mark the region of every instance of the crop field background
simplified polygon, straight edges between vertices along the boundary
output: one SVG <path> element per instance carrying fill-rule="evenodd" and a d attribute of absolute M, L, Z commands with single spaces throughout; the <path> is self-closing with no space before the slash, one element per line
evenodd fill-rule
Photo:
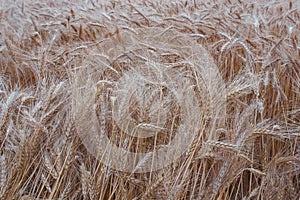
<path fill-rule="evenodd" d="M 94 0 L 80 1 L 42 1 L 0 0 L 0 199 L 203 199 L 234 199 L 238 200 L 265 199 L 300 199 L 300 1 L 263 0 L 251 1 L 242 0 L 180 1 L 147 0 L 143 1 L 99 1 Z M 108 151 L 107 141 L 127 153 L 117 155 Z"/>

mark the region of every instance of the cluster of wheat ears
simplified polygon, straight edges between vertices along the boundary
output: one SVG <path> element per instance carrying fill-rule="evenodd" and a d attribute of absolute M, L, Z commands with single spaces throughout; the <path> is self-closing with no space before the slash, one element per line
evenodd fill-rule
<path fill-rule="evenodd" d="M 156 0 L 134 1 L 104 1 L 88 0 L 84 2 L 66 1 L 10 1 L 0 0 L 0 199 L 246 199 L 298 199 L 300 195 L 300 1 L 261 0 L 169 1 Z M 132 163 L 132 171 L 117 169 L 97 156 L 98 148 L 102 148 L 99 135 L 105 135 L 113 145 L 132 153 L 139 152 L 147 153 L 167 146 L 174 140 L 184 142 L 184 137 L 191 137 L 185 151 L 173 162 L 156 170 L 152 170 L 151 156 L 143 158 L 137 163 Z M 138 170 L 150 166 L 146 173 Z"/>

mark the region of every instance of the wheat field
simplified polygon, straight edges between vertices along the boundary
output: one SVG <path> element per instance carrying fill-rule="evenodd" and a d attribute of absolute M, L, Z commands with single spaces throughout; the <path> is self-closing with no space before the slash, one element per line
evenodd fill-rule
<path fill-rule="evenodd" d="M 243 0 L 181 1 L 143 0 L 113 1 L 60 1 L 0 0 L 0 183 L 0 199 L 136 199 L 234 199 L 238 200 L 267 199 L 300 199 L 300 4 L 298 0 L 267 0 L 247 1 Z M 125 154 L 110 154 L 104 151 L 108 142 Z"/>

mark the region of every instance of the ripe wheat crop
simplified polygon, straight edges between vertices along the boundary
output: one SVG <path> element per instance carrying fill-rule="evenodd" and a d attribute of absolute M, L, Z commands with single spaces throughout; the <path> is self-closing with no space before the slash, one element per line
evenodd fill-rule
<path fill-rule="evenodd" d="M 253 1 L 234 0 L 195 1 L 163 1 L 159 0 L 131 1 L 40 1 L 0 0 L 0 199 L 205 199 L 300 199 L 300 1 L 261 0 Z M 105 146 L 109 141 L 114 148 L 109 149 Z"/>

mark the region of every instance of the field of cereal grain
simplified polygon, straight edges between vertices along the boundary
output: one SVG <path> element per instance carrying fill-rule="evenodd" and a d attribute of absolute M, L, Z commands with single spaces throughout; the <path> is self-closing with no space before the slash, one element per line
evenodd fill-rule
<path fill-rule="evenodd" d="M 0 199 L 193 199 L 283 199 L 300 199 L 300 1 L 261 0 L 165 1 L 159 0 L 129 1 L 60 1 L 0 0 Z"/>

